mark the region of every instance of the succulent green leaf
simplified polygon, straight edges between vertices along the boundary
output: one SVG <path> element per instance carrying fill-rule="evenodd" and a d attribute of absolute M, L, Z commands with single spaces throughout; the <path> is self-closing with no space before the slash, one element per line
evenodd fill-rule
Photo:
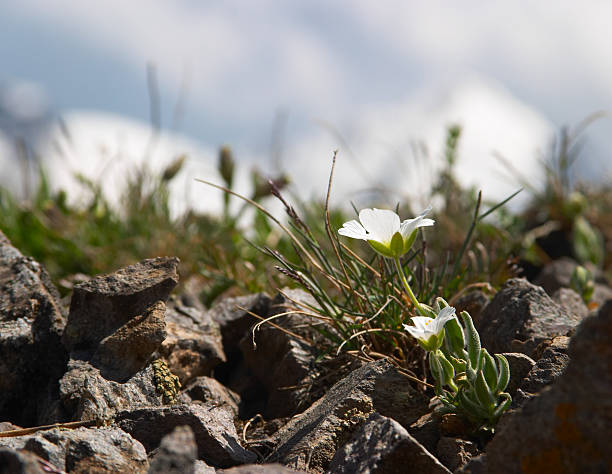
<path fill-rule="evenodd" d="M 442 369 L 444 375 L 443 380 L 444 385 L 455 386 L 453 379 L 455 375 L 455 371 L 453 366 L 449 360 L 445 357 L 441 350 L 437 350 L 435 356 L 438 360 Z"/>
<path fill-rule="evenodd" d="M 455 318 L 447 322 L 445 326 L 445 346 L 449 354 L 453 355 L 458 358 L 463 357 L 465 342 L 463 331 L 457 319 Z"/>
<path fill-rule="evenodd" d="M 498 384 L 498 378 L 499 376 L 497 367 L 494 358 L 483 348 L 482 350 L 484 362 L 482 369 L 487 384 L 492 392 L 496 392 Z"/>
<path fill-rule="evenodd" d="M 460 391 L 458 394 L 459 405 L 469 418 L 476 420 L 482 420 L 488 418 L 489 414 L 485 408 L 481 406 L 479 402 L 470 397 L 469 392 L 464 391 Z"/>
<path fill-rule="evenodd" d="M 466 368 L 466 364 L 465 360 L 464 360 L 451 355 L 447 357 L 453 366 L 456 374 L 462 373 L 465 372 Z"/>
<path fill-rule="evenodd" d="M 487 410 L 493 407 L 495 403 L 495 398 L 489 387 L 486 382 L 483 371 L 479 371 L 477 376 L 475 385 L 474 387 L 476 396 L 481 405 Z"/>
<path fill-rule="evenodd" d="M 503 355 L 497 354 L 495 356 L 497 360 L 499 368 L 499 374 L 497 382 L 496 391 L 498 393 L 503 392 L 506 388 L 509 382 L 510 378 L 510 371 L 509 364 L 506 358 Z"/>
<path fill-rule="evenodd" d="M 438 396 L 442 391 L 442 386 L 444 383 L 444 373 L 440 362 L 436 356 L 434 352 L 429 352 L 429 362 L 430 370 L 435 381 L 435 392 Z"/>
<path fill-rule="evenodd" d="M 512 401 L 510 394 L 503 392 L 499 397 L 504 401 L 498 401 L 498 405 L 495 409 L 492 415 L 493 420 L 496 422 L 497 420 L 510 405 Z"/>
<path fill-rule="evenodd" d="M 474 325 L 471 317 L 468 312 L 462 310 L 461 315 L 465 328 L 465 336 L 467 340 L 467 346 L 469 358 L 470 363 L 473 368 L 477 367 L 480 355 L 481 344 L 479 335 Z"/>

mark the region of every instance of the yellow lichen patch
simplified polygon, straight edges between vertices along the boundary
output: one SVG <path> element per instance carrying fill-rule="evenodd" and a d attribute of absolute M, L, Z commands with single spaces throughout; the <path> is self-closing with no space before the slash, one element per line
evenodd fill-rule
<path fill-rule="evenodd" d="M 164 403 L 169 404 L 173 404 L 177 402 L 177 398 L 178 392 L 181 386 L 179 378 L 170 371 L 165 361 L 158 359 L 152 362 L 154 373 L 153 379 L 157 393 L 161 395 Z"/>
<path fill-rule="evenodd" d="M 540 448 L 534 453 L 521 457 L 521 470 L 527 474 L 543 474 L 547 473 L 566 474 L 581 472 L 584 466 L 601 463 L 604 457 L 591 440 L 585 437 L 576 421 L 577 408 L 575 404 L 567 403 L 559 403 L 554 410 L 556 421 L 553 431 L 555 439 L 545 445 L 539 444 Z"/>

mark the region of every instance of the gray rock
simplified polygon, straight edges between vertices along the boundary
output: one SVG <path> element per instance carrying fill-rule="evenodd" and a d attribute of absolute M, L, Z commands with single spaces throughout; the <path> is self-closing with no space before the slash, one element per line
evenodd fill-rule
<path fill-rule="evenodd" d="M 454 474 L 488 474 L 489 472 L 487 466 L 487 459 L 486 454 L 482 454 L 477 456 L 470 459 L 467 464 L 457 470 Z"/>
<path fill-rule="evenodd" d="M 392 418 L 405 427 L 409 426 L 428 410 L 428 399 L 410 385 L 408 380 L 388 361 L 383 360 L 370 363 L 352 372 L 346 377 L 338 382 L 320 399 L 300 415 L 293 418 L 275 435 L 276 447 L 269 457 L 270 461 L 278 462 L 296 469 L 308 470 L 310 472 L 322 472 L 326 470 L 336 451 L 369 416 L 374 411 Z"/>
<path fill-rule="evenodd" d="M 436 453 L 438 460 L 450 470 L 454 471 L 462 467 L 468 463 L 472 457 L 476 456 L 479 452 L 477 447 L 473 442 L 459 438 L 451 437 L 441 437 L 437 446 Z"/>
<path fill-rule="evenodd" d="M 542 287 L 549 295 L 553 295 L 557 290 L 564 287 L 569 289 L 572 274 L 578 265 L 576 261 L 568 257 L 562 257 L 552 261 L 544 266 L 533 283 Z"/>
<path fill-rule="evenodd" d="M 222 345 L 222 340 L 219 325 L 211 318 L 210 314 L 195 308 L 175 303 L 168 308 L 166 315 L 166 324 L 167 336 L 159 350 L 160 354 L 166 361 L 172 373 L 178 376 L 181 384 L 185 385 L 198 376 L 211 375 L 213 369 L 221 363 L 227 361 Z"/>
<path fill-rule="evenodd" d="M 187 426 L 178 426 L 170 433 L 162 438 L 160 445 L 155 451 L 151 458 L 148 474 L 195 474 L 195 463 L 197 456 L 197 448 L 192 430 Z"/>
<path fill-rule="evenodd" d="M 302 411 L 313 401 L 310 395 L 310 390 L 314 385 L 319 372 L 315 366 L 316 352 L 315 348 L 290 334 L 295 334 L 311 341 L 315 341 L 321 336 L 313 328 L 313 318 L 296 312 L 318 305 L 313 297 L 304 291 L 285 289 L 271 301 L 269 316 L 275 316 L 271 323 L 261 325 L 254 335 L 255 345 L 251 334 L 246 335 L 239 344 L 247 367 L 253 372 L 266 389 L 269 395 L 264 416 L 270 419 L 291 416 Z M 333 332 L 333 328 L 329 327 L 328 331 Z M 274 361 L 272 367 L 269 361 Z"/>
<path fill-rule="evenodd" d="M 471 291 L 457 299 L 453 304 L 456 309 L 457 314 L 459 314 L 463 311 L 467 311 L 470 315 L 477 329 L 480 329 L 482 311 L 490 301 L 490 297 L 482 291 L 478 290 L 474 291 Z"/>
<path fill-rule="evenodd" d="M 521 353 L 501 353 L 508 361 L 510 369 L 510 380 L 506 392 L 507 391 L 512 397 L 524 379 L 534 366 L 536 363 L 532 358 Z"/>
<path fill-rule="evenodd" d="M 25 257 L 11 245 L 7 238 L 0 231 L 0 419 L 10 420 L 22 425 L 36 425 L 41 405 L 46 402 L 47 392 L 55 390 L 54 385 L 65 369 L 68 354 L 61 343 L 61 337 L 66 321 L 59 300 L 59 296 L 48 275 L 42 266 L 29 257 Z"/>
<path fill-rule="evenodd" d="M 99 368 L 102 376 L 110 380 L 125 381 L 144 368 L 153 353 L 166 338 L 165 319 L 166 308 L 164 301 L 157 301 L 144 310 L 143 314 L 133 318 L 110 335 L 101 340 L 90 362 L 94 366 Z"/>
<path fill-rule="evenodd" d="M 441 435 L 440 430 L 440 418 L 436 413 L 430 412 L 422 416 L 409 426 L 408 430 L 411 435 L 430 452 L 434 453 Z"/>
<path fill-rule="evenodd" d="M 541 342 L 559 335 L 564 335 L 582 320 L 580 316 L 570 313 L 552 300 L 541 287 L 536 286 L 523 279 L 514 278 L 507 281 L 483 311 L 480 334 L 483 345 L 490 353 L 519 352 L 532 356 L 535 349 Z"/>
<path fill-rule="evenodd" d="M 218 323 L 222 337 L 223 348 L 229 360 L 240 355 L 239 344 L 240 340 L 249 332 L 250 328 L 259 320 L 248 313 L 251 312 L 265 318 L 268 314 L 271 300 L 266 294 L 262 293 L 251 295 L 232 298 L 227 298 L 214 305 L 208 312 L 208 316 L 213 320 Z"/>
<path fill-rule="evenodd" d="M 255 454 L 243 448 L 239 442 L 231 411 L 227 408 L 222 406 L 193 404 L 189 405 L 176 405 L 158 408 L 146 408 L 118 413 L 116 418 L 117 424 L 124 430 L 140 441 L 149 452 L 160 446 L 161 438 L 179 426 L 189 425 L 194 434 L 198 450 L 198 458 L 215 467 L 228 467 L 239 464 L 251 463 L 256 460 Z"/>
<path fill-rule="evenodd" d="M 220 471 L 218 471 L 214 468 L 208 465 L 208 464 L 201 460 L 196 460 L 194 464 L 194 474 L 215 474 Z"/>
<path fill-rule="evenodd" d="M 74 287 L 67 324 L 63 338 L 64 343 L 69 350 L 92 355 L 102 340 L 114 334 L 127 324 L 134 326 L 145 320 L 143 316 L 150 312 L 153 305 L 166 301 L 170 292 L 178 282 L 177 266 L 179 262 L 177 258 L 162 257 L 146 260 L 108 275 L 99 276 Z"/>
<path fill-rule="evenodd" d="M 583 319 L 589 314 L 589 310 L 580 295 L 570 288 L 560 288 L 553 293 L 552 298 L 553 300 L 570 313 L 575 315 Z"/>
<path fill-rule="evenodd" d="M 70 430 L 53 429 L 29 435 L 11 438 L 0 438 L 0 446 L 29 451 L 49 462 L 58 469 L 73 473 L 108 472 L 124 472 L 143 473 L 147 471 L 148 463 L 146 453 L 142 445 L 128 434 L 116 427 L 103 427 L 101 428 L 81 428 Z"/>
<path fill-rule="evenodd" d="M 571 284 L 571 277 L 574 270 L 578 265 L 577 262 L 567 257 L 563 257 L 553 261 L 545 266 L 540 273 L 534 283 L 543 287 L 548 294 L 552 295 L 561 288 L 570 288 Z M 601 272 L 594 268 L 590 268 L 591 272 L 595 275 L 594 290 L 591 301 L 598 307 L 601 307 L 608 299 L 612 299 L 612 288 L 606 284 L 605 278 L 602 278 Z"/>
<path fill-rule="evenodd" d="M 609 472 L 612 467 L 612 452 L 609 447 L 609 435 L 612 429 L 612 374 L 610 370 L 612 359 L 612 302 L 607 302 L 596 315 L 586 318 L 577 330 L 571 341 L 569 351 L 570 361 L 565 371 L 555 382 L 523 405 L 521 409 L 513 411 L 487 447 L 487 465 L 490 473 L 504 472 L 509 474 L 526 472 L 591 473 Z"/>
<path fill-rule="evenodd" d="M 592 298 L 592 302 L 594 303 L 599 307 L 605 304 L 608 300 L 612 299 L 612 289 L 610 286 L 602 284 L 596 282 Z"/>
<path fill-rule="evenodd" d="M 560 336 L 555 338 L 546 346 L 534 367 L 529 372 L 521 382 L 516 394 L 513 398 L 512 406 L 515 408 L 522 405 L 525 401 L 533 397 L 544 389 L 543 388 L 553 383 L 563 372 L 566 368 L 569 362 L 568 347 L 569 349 L 570 338 L 564 336 Z"/>
<path fill-rule="evenodd" d="M 150 365 L 123 383 L 108 380 L 101 376 L 98 369 L 83 361 L 71 361 L 67 371 L 60 381 L 59 386 L 60 398 L 66 419 L 77 420 L 107 419 L 114 416 L 117 412 L 145 406 L 162 406 L 162 399 L 154 384 L 154 371 Z"/>
<path fill-rule="evenodd" d="M 299 474 L 301 473 L 305 474 L 305 471 L 296 471 L 280 464 L 271 463 L 273 464 L 255 464 L 239 466 L 228 469 L 218 470 L 217 474 Z"/>
<path fill-rule="evenodd" d="M 450 474 L 449 470 L 445 467 L 398 423 L 390 418 L 385 417 L 373 412 L 360 427 L 349 441 L 336 451 L 327 472 L 342 474 L 362 473 L 375 474 L 389 474 L 401 472 L 408 472 Z"/>
<path fill-rule="evenodd" d="M 34 455 L 26 451 L 20 451 L 8 448 L 0 448 L 0 474 L 44 474 L 45 472 L 42 468 L 37 457 Z"/>
<path fill-rule="evenodd" d="M 179 397 L 179 401 L 183 403 L 190 403 L 195 401 L 199 401 L 205 404 L 224 405 L 228 407 L 237 418 L 238 414 L 238 406 L 240 402 L 240 396 L 224 386 L 215 379 L 203 376 L 197 378 L 184 388 Z"/>

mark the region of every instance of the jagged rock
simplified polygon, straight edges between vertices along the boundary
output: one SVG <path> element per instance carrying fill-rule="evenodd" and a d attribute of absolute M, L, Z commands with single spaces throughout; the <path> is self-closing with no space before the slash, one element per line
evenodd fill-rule
<path fill-rule="evenodd" d="M 105 377 L 122 382 L 143 368 L 151 354 L 157 349 L 166 336 L 164 318 L 165 304 L 170 292 L 178 282 L 177 266 L 179 261 L 175 258 L 164 257 L 146 260 L 108 275 L 99 276 L 74 287 L 67 324 L 63 338 L 64 343 L 71 352 L 71 357 L 87 360 L 92 358 L 92 364 L 99 368 Z"/>
<path fill-rule="evenodd" d="M 108 379 L 119 381 L 125 381 L 144 367 L 151 357 L 152 353 L 159 347 L 166 337 L 165 323 L 164 319 L 166 310 L 165 303 L 161 301 L 157 301 L 144 310 L 143 314 L 133 318 L 109 336 L 101 340 L 91 360 L 92 365 L 99 368 L 102 376 Z"/>
<path fill-rule="evenodd" d="M 239 466 L 228 469 L 218 470 L 217 474 L 306 474 L 305 471 L 296 471 L 280 464 L 276 464 L 255 464 Z"/>
<path fill-rule="evenodd" d="M 280 462 L 293 468 L 307 470 L 311 472 L 322 472 L 326 470 L 338 446 L 342 445 L 373 411 L 392 418 L 407 428 L 428 410 L 428 398 L 410 386 L 409 381 L 388 361 L 383 360 L 370 363 L 352 372 L 346 377 L 338 382 L 320 399 L 300 415 L 293 418 L 274 436 L 277 446 L 269 457 L 270 461 Z"/>
<path fill-rule="evenodd" d="M 255 346 L 251 334 L 244 336 L 240 344 L 245 363 L 267 390 L 268 394 L 267 406 L 264 414 L 265 418 L 279 418 L 293 415 L 304 410 L 312 400 L 309 397 L 309 390 L 313 385 L 318 374 L 315 367 L 316 349 L 302 340 L 284 331 L 313 340 L 320 336 L 312 329 L 313 318 L 297 313 L 296 309 L 307 309 L 307 306 L 316 306 L 316 302 L 312 296 L 301 290 L 291 290 L 285 289 L 272 300 L 268 317 L 289 313 L 275 318 L 268 324 L 262 324 L 254 335 Z M 275 361 L 271 367 L 269 361 Z"/>
<path fill-rule="evenodd" d="M 506 392 L 513 396 L 516 391 L 527 375 L 536 363 L 532 358 L 521 353 L 501 353 L 508 361 L 510 369 L 510 380 L 506 389 Z"/>
<path fill-rule="evenodd" d="M 553 339 L 545 348 L 535 365 L 529 372 L 521 382 L 519 388 L 513 398 L 512 406 L 517 407 L 521 405 L 527 400 L 533 397 L 545 387 L 554 382 L 563 372 L 566 368 L 569 362 L 568 347 L 569 349 L 570 338 L 564 336 L 560 336 Z"/>
<path fill-rule="evenodd" d="M 473 442 L 459 438 L 451 437 L 441 437 L 437 446 L 436 452 L 438 460 L 450 470 L 454 471 L 460 468 L 469 462 L 470 459 L 478 454 L 478 448 Z"/>
<path fill-rule="evenodd" d="M 264 387 L 254 374 L 245 365 L 239 345 L 242 338 L 249 334 L 251 327 L 260 320 L 248 313 L 253 313 L 265 318 L 268 314 L 271 300 L 264 292 L 252 295 L 225 299 L 214 305 L 208 312 L 211 318 L 219 324 L 222 337 L 223 349 L 226 355 L 227 361 L 215 367 L 215 377 L 227 387 L 239 394 L 241 399 L 240 418 L 249 418 L 258 413 L 264 413 L 268 396 Z"/>
<path fill-rule="evenodd" d="M 571 314 L 573 314 L 583 319 L 585 317 L 589 314 L 589 310 L 580 295 L 570 288 L 560 288 L 552 294 L 552 299 Z"/>
<path fill-rule="evenodd" d="M 490 297 L 482 291 L 478 290 L 476 291 L 472 291 L 458 298 L 453 304 L 456 309 L 457 314 L 459 314 L 463 311 L 467 311 L 470 315 L 477 329 L 480 329 L 481 318 L 483 310 L 490 301 Z"/>
<path fill-rule="evenodd" d="M 573 272 L 578 265 L 578 263 L 570 258 L 566 257 L 562 257 L 551 262 L 543 268 L 534 283 L 537 285 L 542 286 L 549 295 L 554 295 L 555 292 L 561 288 L 569 288 L 571 285 L 571 277 Z M 592 273 L 595 274 L 594 289 L 591 301 L 595 303 L 597 307 L 601 307 L 608 299 L 612 299 L 612 289 L 608 285 L 605 278 L 601 277 L 600 273 L 597 269 L 591 268 Z"/>
<path fill-rule="evenodd" d="M 205 463 L 204 461 L 200 460 L 196 460 L 194 464 L 194 474 L 215 474 L 219 471 Z"/>
<path fill-rule="evenodd" d="M 445 467 L 398 423 L 392 419 L 383 416 L 373 412 L 354 434 L 350 440 L 336 451 L 327 472 L 332 473 L 368 473 L 375 474 L 407 472 L 408 466 L 411 471 L 426 474 L 433 473 L 450 474 L 449 470 Z"/>
<path fill-rule="evenodd" d="M 549 295 L 553 295 L 557 290 L 563 287 L 568 288 L 570 287 L 571 276 L 578 265 L 576 261 L 568 257 L 562 257 L 552 261 L 544 266 L 533 283 L 542 287 Z"/>
<path fill-rule="evenodd" d="M 9 422 L 0 422 L 0 432 L 7 431 L 16 430 L 21 428 L 19 426 Z"/>
<path fill-rule="evenodd" d="M 197 448 L 192 430 L 187 426 L 178 426 L 173 431 L 162 438 L 160 445 L 152 454 L 148 474 L 193 474 L 195 471 L 195 463 L 197 456 Z"/>
<path fill-rule="evenodd" d="M 0 474 L 11 474 L 15 473 L 24 474 L 45 474 L 39 462 L 38 457 L 26 451 L 21 451 L 8 448 L 0 448 Z"/>
<path fill-rule="evenodd" d="M 488 474 L 489 472 L 487 469 L 487 459 L 486 454 L 481 454 L 477 456 L 470 459 L 467 464 L 457 470 L 454 474 Z"/>
<path fill-rule="evenodd" d="M 140 441 L 149 452 L 160 445 L 162 437 L 169 433 L 178 426 L 188 425 L 194 434 L 198 450 L 198 458 L 215 467 L 228 467 L 239 464 L 251 463 L 256 460 L 255 454 L 243 448 L 239 443 L 231 412 L 227 407 L 211 405 L 189 404 L 191 405 L 177 405 L 155 408 L 146 408 L 118 413 L 116 418 L 117 424 L 124 430 Z"/>
<path fill-rule="evenodd" d="M 483 311 L 480 334 L 483 345 L 491 353 L 520 352 L 532 357 L 534 349 L 542 342 L 559 335 L 564 335 L 582 320 L 581 316 L 570 313 L 552 300 L 541 287 L 536 286 L 523 279 L 514 278 L 507 281 Z"/>
<path fill-rule="evenodd" d="M 205 404 L 224 405 L 228 407 L 237 418 L 238 414 L 238 406 L 240 402 L 240 396 L 224 386 L 215 379 L 203 376 L 197 378 L 184 388 L 178 399 L 183 403 L 190 403 L 194 401 L 199 401 Z"/>
<path fill-rule="evenodd" d="M 185 385 L 198 376 L 211 375 L 212 370 L 219 364 L 227 360 L 223 349 L 219 325 L 211 318 L 210 314 L 194 308 L 175 303 L 168 308 L 166 315 L 166 324 L 167 336 L 160 348 L 160 354 L 166 361 L 171 371 L 179 377 L 181 384 Z"/>
<path fill-rule="evenodd" d="M 47 400 L 48 392 L 56 390 L 55 384 L 65 369 L 67 354 L 61 342 L 61 337 L 66 321 L 59 300 L 59 296 L 45 269 L 31 258 L 25 257 L 11 245 L 7 238 L 0 231 L 0 419 L 9 420 L 22 425 L 36 424 L 41 407 Z"/>
<path fill-rule="evenodd" d="M 265 318 L 268 314 L 271 300 L 265 293 L 258 293 L 258 294 L 224 299 L 214 306 L 208 311 L 208 315 L 213 320 L 218 323 L 221 332 L 223 347 L 229 362 L 240 357 L 239 341 L 249 332 L 250 328 L 259 320 L 248 313 L 251 312 Z"/>
<path fill-rule="evenodd" d="M 154 370 L 150 365 L 123 383 L 108 380 L 101 376 L 98 369 L 83 361 L 71 361 L 67 371 L 60 381 L 60 398 L 66 419 L 75 420 L 105 419 L 113 417 L 118 411 L 134 409 L 144 406 L 161 406 L 162 398 L 154 383 Z M 47 422 L 53 422 L 58 420 L 50 420 Z"/>
<path fill-rule="evenodd" d="M 49 462 L 58 469 L 72 473 L 111 472 L 123 472 L 142 473 L 146 472 L 149 465 L 145 451 L 142 445 L 128 434 L 116 427 L 103 427 L 99 428 L 81 428 L 70 430 L 53 429 L 39 432 L 35 434 L 11 438 L 0 438 L 0 446 L 29 451 Z"/>
<path fill-rule="evenodd" d="M 436 447 L 441 435 L 440 432 L 440 417 L 435 413 L 430 411 L 421 417 L 409 426 L 408 430 L 411 435 L 431 453 L 435 452 Z"/>
<path fill-rule="evenodd" d="M 489 473 L 503 472 L 509 474 L 530 472 L 581 473 L 596 473 L 609 472 L 612 468 L 612 452 L 609 447 L 609 435 L 612 430 L 612 375 L 610 369 L 612 361 L 612 302 L 607 302 L 596 315 L 586 318 L 578 328 L 570 343 L 569 351 L 570 361 L 564 373 L 551 385 L 527 402 L 519 409 L 509 413 L 502 427 L 486 448 Z"/>

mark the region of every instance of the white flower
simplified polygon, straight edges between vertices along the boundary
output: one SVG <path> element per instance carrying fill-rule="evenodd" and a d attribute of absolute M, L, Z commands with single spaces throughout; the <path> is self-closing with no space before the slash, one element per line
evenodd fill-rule
<path fill-rule="evenodd" d="M 420 345 L 427 351 L 434 351 L 440 348 L 444 339 L 444 327 L 447 322 L 456 317 L 454 307 L 447 306 L 440 311 L 435 319 L 427 317 L 415 317 L 411 318 L 414 326 L 404 324 L 404 329 L 411 335 L 416 338 Z"/>
<path fill-rule="evenodd" d="M 385 257 L 396 258 L 408 251 L 416 238 L 416 231 L 419 227 L 430 226 L 434 224 L 434 220 L 424 217 L 432 210 L 429 206 L 425 211 L 415 218 L 406 220 L 400 223 L 400 217 L 394 212 L 390 210 L 372 209 L 362 209 L 359 214 L 359 222 L 354 220 L 344 223 L 342 228 L 338 230 L 338 234 L 348 237 L 368 241 L 372 248 Z"/>

